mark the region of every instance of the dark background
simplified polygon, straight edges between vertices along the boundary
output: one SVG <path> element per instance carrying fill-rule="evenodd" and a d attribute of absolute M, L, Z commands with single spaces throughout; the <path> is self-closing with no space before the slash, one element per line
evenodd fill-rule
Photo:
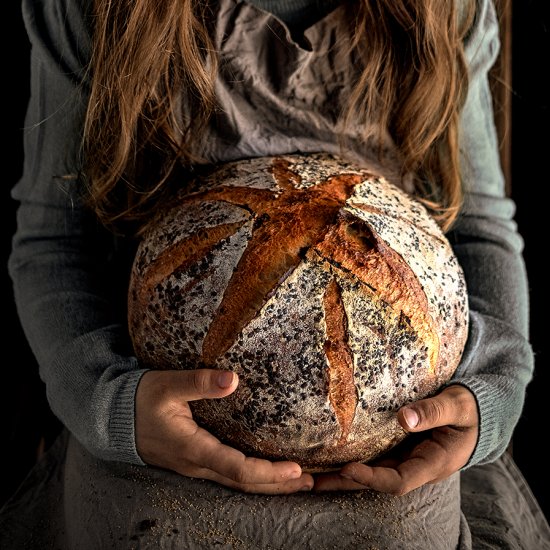
<path fill-rule="evenodd" d="M 541 230 L 549 215 L 543 192 L 548 189 L 548 169 L 544 163 L 550 158 L 549 86 L 545 81 L 549 70 L 550 20 L 548 13 L 548 0 L 515 0 L 513 4 L 512 127 L 512 196 L 517 204 L 517 223 L 525 242 L 524 254 L 530 283 L 531 303 L 531 339 L 536 355 L 535 378 L 528 388 L 525 408 L 513 438 L 513 456 L 549 518 L 550 514 L 548 457 L 543 449 L 547 427 L 544 407 L 550 381 L 548 366 L 549 354 L 544 342 L 548 329 L 545 323 L 546 295 L 542 285 L 544 272 L 543 261 L 549 244 L 541 239 Z M 4 356 L 2 368 L 2 396 L 0 400 L 0 413 L 4 429 L 2 446 L 4 462 L 0 479 L 0 505 L 22 480 L 34 462 L 41 440 L 47 445 L 55 435 L 58 425 L 47 408 L 43 386 L 38 377 L 35 362 L 25 342 L 14 307 L 10 281 L 5 266 L 15 226 L 15 206 L 8 193 L 22 171 L 22 134 L 23 120 L 28 94 L 28 44 L 21 19 L 19 2 L 10 0 L 4 8 L 5 31 L 10 30 L 9 43 L 4 44 L 4 137 L 2 191 L 2 216 L 3 226 L 1 244 L 2 268 L 0 274 L 0 286 L 4 331 L 3 338 Z"/>
<path fill-rule="evenodd" d="M 531 307 L 531 340 L 535 353 L 535 376 L 527 390 L 526 404 L 513 438 L 513 456 L 547 515 L 550 519 L 550 478 L 547 439 L 546 404 L 550 402 L 548 390 L 550 383 L 547 313 L 547 297 L 543 282 L 548 280 L 546 268 L 548 246 L 544 242 L 542 230 L 548 218 L 546 198 L 549 190 L 549 171 L 546 163 L 550 158 L 550 85 L 546 76 L 550 67 L 550 21 L 548 0 L 514 0 L 513 5 L 512 32 L 512 174 L 511 183 L 512 195 L 517 205 L 517 220 L 519 231 L 525 242 L 524 254 L 530 285 Z"/>

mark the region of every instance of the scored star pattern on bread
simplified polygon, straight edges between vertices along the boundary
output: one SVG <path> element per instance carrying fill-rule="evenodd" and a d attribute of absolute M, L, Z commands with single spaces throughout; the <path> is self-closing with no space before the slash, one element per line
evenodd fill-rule
<path fill-rule="evenodd" d="M 243 209 L 250 214 L 245 221 L 221 224 L 195 233 L 175 243 L 146 267 L 139 290 L 145 294 L 170 275 L 187 270 L 206 256 L 213 248 L 252 220 L 252 233 L 245 249 L 232 274 L 202 344 L 202 363 L 212 367 L 218 358 L 229 349 L 243 329 L 260 311 L 279 284 L 304 260 L 325 261 L 342 273 L 351 273 L 402 315 L 415 319 L 416 326 L 423 325 L 428 329 L 427 334 L 434 334 L 432 319 L 420 308 L 410 306 L 427 301 L 418 281 L 404 260 L 370 230 L 368 225 L 345 210 L 346 206 L 377 212 L 376 208 L 352 200 L 356 187 L 366 179 L 366 174 L 351 171 L 328 177 L 315 185 L 302 186 L 299 174 L 289 168 L 289 161 L 277 157 L 270 168 L 277 187 L 271 189 L 242 186 L 221 185 L 191 193 L 180 202 L 178 207 L 185 208 L 185 203 L 225 202 Z M 346 313 L 337 279 L 333 278 L 327 287 L 324 296 L 326 331 L 325 351 L 329 368 L 329 396 L 342 428 L 342 438 L 347 437 L 356 403 L 343 397 L 355 394 L 353 375 L 353 356 L 346 339 L 347 327 Z"/>

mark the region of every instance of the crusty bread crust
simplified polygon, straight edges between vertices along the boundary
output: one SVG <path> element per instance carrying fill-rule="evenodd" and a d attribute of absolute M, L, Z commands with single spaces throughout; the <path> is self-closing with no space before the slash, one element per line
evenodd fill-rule
<path fill-rule="evenodd" d="M 422 205 L 381 178 L 331 155 L 313 154 L 249 159 L 224 165 L 197 179 L 146 232 L 135 257 L 129 289 L 129 327 L 137 358 L 148 367 L 166 369 L 207 367 L 234 370 L 241 377 L 238 389 L 228 398 L 191 403 L 196 419 L 224 441 L 254 456 L 294 460 L 310 471 L 331 470 L 348 461 L 367 461 L 382 454 L 406 436 L 396 420 L 396 411 L 406 403 L 434 393 L 454 374 L 468 335 L 468 311 L 465 278 L 448 241 Z"/>

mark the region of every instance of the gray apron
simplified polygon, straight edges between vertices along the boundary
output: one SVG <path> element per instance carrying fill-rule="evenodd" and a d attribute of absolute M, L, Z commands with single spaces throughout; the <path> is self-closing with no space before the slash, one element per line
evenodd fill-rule
<path fill-rule="evenodd" d="M 38 463 L 16 493 L 0 512 L 0 549 L 5 550 L 40 549 L 79 550 L 165 549 L 188 550 L 212 548 L 258 550 L 340 549 L 393 550 L 493 549 L 550 550 L 550 528 L 525 480 L 508 453 L 490 465 L 476 466 L 436 484 L 428 484 L 402 497 L 395 497 L 370 491 L 326 493 L 301 493 L 285 496 L 247 495 L 204 480 L 192 479 L 161 469 L 100 460 L 88 453 L 66 430 Z"/>

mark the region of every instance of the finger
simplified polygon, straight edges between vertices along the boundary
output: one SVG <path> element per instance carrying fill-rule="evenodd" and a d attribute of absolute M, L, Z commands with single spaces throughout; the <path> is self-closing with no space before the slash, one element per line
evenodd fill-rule
<path fill-rule="evenodd" d="M 341 473 L 342 476 L 349 476 L 351 480 L 367 488 L 380 492 L 391 494 L 397 496 L 401 496 L 419 487 L 424 484 L 432 481 L 432 476 L 424 469 L 415 464 L 408 464 L 415 461 L 407 461 L 408 467 L 401 471 L 397 469 L 382 467 L 372 467 L 367 465 L 359 464 L 349 468 Z"/>
<path fill-rule="evenodd" d="M 314 482 L 313 491 L 317 492 L 338 491 L 343 491 L 364 490 L 366 489 L 365 485 L 358 483 L 352 479 L 341 476 L 339 472 L 333 472 L 335 473 L 318 474 L 314 476 Z"/>
<path fill-rule="evenodd" d="M 451 426 L 459 428 L 468 428 L 477 425 L 477 403 L 472 393 L 465 386 L 454 385 L 447 388 L 434 397 L 423 399 L 402 407 L 398 413 L 398 420 L 404 429 L 411 432 L 418 432 L 444 426 Z"/>
<path fill-rule="evenodd" d="M 180 385 L 183 399 L 190 401 L 209 398 L 225 397 L 234 391 L 238 384 L 238 378 L 237 374 L 231 371 L 208 369 L 198 369 L 189 371 L 181 371 L 181 376 Z"/>
<path fill-rule="evenodd" d="M 409 459 L 398 468 L 374 467 L 362 464 L 350 465 L 347 469 L 342 471 L 342 477 L 349 476 L 349 480 L 368 488 L 380 492 L 391 494 L 397 496 L 401 496 L 423 485 L 434 481 L 433 470 L 426 469 L 420 459 Z"/>
<path fill-rule="evenodd" d="M 311 491 L 314 481 L 311 475 L 306 473 L 295 479 L 274 483 L 239 483 L 232 479 L 224 476 L 215 471 L 203 467 L 195 464 L 190 464 L 182 466 L 180 473 L 189 477 L 193 477 L 210 480 L 236 490 L 247 493 L 271 495 L 291 494 L 302 491 Z"/>
<path fill-rule="evenodd" d="M 292 479 L 298 479 L 303 475 L 300 466 L 296 463 L 288 461 L 272 462 L 268 460 L 251 457 L 223 443 L 209 432 L 196 425 L 195 433 L 189 433 L 187 427 L 181 436 L 182 452 L 180 456 L 184 456 L 186 460 L 210 470 L 240 486 L 260 484 L 279 484 Z"/>
<path fill-rule="evenodd" d="M 374 490 L 400 496 L 405 494 L 427 483 L 432 483 L 444 479 L 456 471 L 460 467 L 462 460 L 459 456 L 454 445 L 448 447 L 432 440 L 426 440 L 418 445 L 407 459 L 393 467 L 383 466 L 373 466 L 356 463 L 350 463 L 342 468 L 341 475 Z"/>
<path fill-rule="evenodd" d="M 226 397 L 234 391 L 238 384 L 238 375 L 231 371 L 208 369 L 197 369 L 193 370 L 150 371 L 144 374 L 142 380 L 147 380 L 149 391 L 155 394 L 154 398 L 156 402 L 176 401 L 177 402 Z"/>

